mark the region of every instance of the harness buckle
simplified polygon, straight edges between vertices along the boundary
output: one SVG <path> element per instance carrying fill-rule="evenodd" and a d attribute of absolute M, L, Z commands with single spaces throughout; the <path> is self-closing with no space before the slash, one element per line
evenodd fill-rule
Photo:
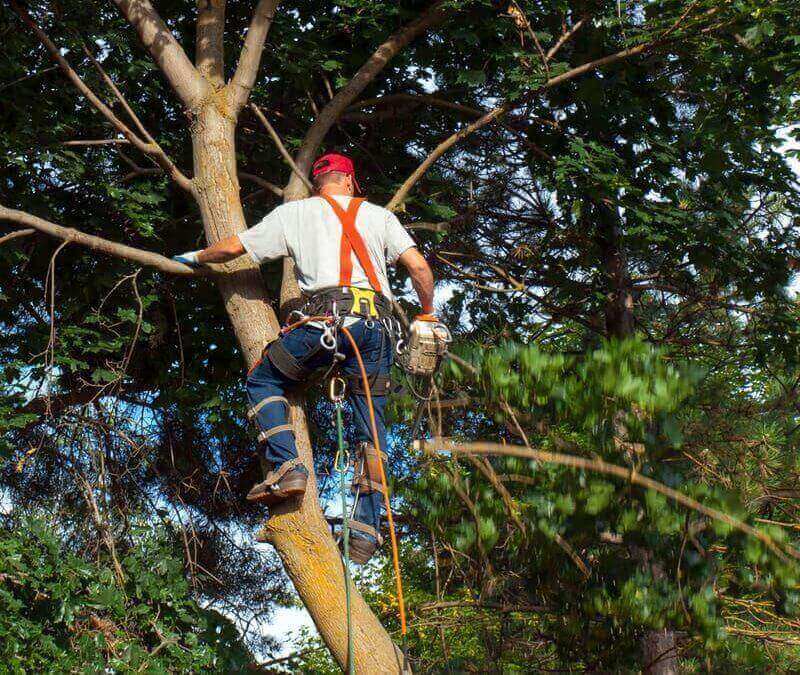
<path fill-rule="evenodd" d="M 354 314 L 358 314 L 370 318 L 378 318 L 379 316 L 375 303 L 376 291 L 369 289 L 364 289 L 356 287 L 350 287 L 349 290 L 353 297 L 353 304 L 351 310 Z"/>

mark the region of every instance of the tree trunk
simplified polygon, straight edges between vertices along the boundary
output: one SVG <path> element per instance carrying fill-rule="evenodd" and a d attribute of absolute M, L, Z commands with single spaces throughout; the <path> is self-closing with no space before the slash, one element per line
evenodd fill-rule
<path fill-rule="evenodd" d="M 299 507 L 293 500 L 272 511 L 263 531 L 268 541 L 274 545 L 296 590 L 311 616 L 322 638 L 339 664 L 346 670 L 348 658 L 345 590 L 342 561 L 318 502 L 313 467 L 313 457 L 306 418 L 300 400 L 292 399 L 292 418 L 298 453 L 310 471 L 310 479 L 305 497 Z M 246 229 L 240 198 L 235 159 L 235 122 L 232 115 L 228 91 L 223 89 L 207 99 L 197 112 L 192 131 L 194 154 L 194 186 L 209 244 Z M 216 279 L 248 369 L 259 359 L 266 343 L 277 334 L 279 326 L 275 313 L 266 302 L 266 291 L 258 267 L 241 259 L 232 263 L 238 271 Z M 405 673 L 402 656 L 383 627 L 357 591 L 352 589 L 352 621 L 354 636 L 354 662 L 357 673 Z"/>
<path fill-rule="evenodd" d="M 607 337 L 627 338 L 633 335 L 635 327 L 634 316 L 633 286 L 627 259 L 622 241 L 618 214 L 601 203 L 595 210 L 597 219 L 596 238 L 604 268 L 606 287 L 605 324 Z M 643 672 L 653 675 L 669 675 L 677 673 L 678 656 L 675 632 L 668 627 L 663 629 L 649 631 L 642 637 Z M 664 573 L 658 562 L 653 560 L 651 552 L 636 548 L 635 555 L 640 558 L 642 566 L 656 578 L 663 577 Z M 615 441 L 622 447 L 630 447 L 627 428 L 615 419 Z M 628 459 L 634 463 L 639 459 L 631 454 Z"/>
<path fill-rule="evenodd" d="M 596 238 L 602 263 L 606 286 L 607 301 L 605 307 L 606 336 L 623 338 L 633 335 L 634 329 L 632 283 L 624 250 L 621 244 L 619 221 L 619 215 L 612 212 L 606 205 L 600 204 L 595 207 L 596 219 Z"/>
<path fill-rule="evenodd" d="M 678 654 L 675 631 L 666 629 L 650 631 L 642 638 L 643 661 L 643 673 L 650 675 L 675 675 L 679 674 L 678 663 Z"/>

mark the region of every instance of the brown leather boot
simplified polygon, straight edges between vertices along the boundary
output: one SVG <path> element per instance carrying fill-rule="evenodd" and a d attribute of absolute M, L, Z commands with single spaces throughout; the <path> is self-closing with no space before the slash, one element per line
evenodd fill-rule
<path fill-rule="evenodd" d="M 373 527 L 355 520 L 349 520 L 349 556 L 352 563 L 362 565 L 369 561 L 379 548 L 383 542 L 380 535 Z M 354 536 L 354 531 L 368 536 Z M 342 541 L 339 546 L 344 546 Z"/>
<path fill-rule="evenodd" d="M 305 493 L 308 477 L 305 472 L 294 469 L 287 472 L 276 481 L 271 480 L 269 476 L 266 480 L 254 485 L 248 493 L 246 498 L 249 502 L 273 505 L 292 497 L 298 497 Z"/>
<path fill-rule="evenodd" d="M 355 537 L 351 534 L 349 541 L 349 555 L 351 562 L 360 565 L 366 564 L 372 557 L 378 549 L 378 543 L 361 537 Z"/>

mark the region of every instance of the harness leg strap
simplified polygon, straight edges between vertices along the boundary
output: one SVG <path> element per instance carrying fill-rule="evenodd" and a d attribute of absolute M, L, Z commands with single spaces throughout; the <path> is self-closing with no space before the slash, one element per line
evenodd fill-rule
<path fill-rule="evenodd" d="M 272 364 L 288 379 L 297 382 L 302 381 L 308 378 L 312 371 L 304 365 L 298 361 L 296 357 L 289 352 L 280 340 L 270 344 L 266 354 Z"/>
<path fill-rule="evenodd" d="M 258 442 L 263 443 L 274 435 L 286 431 L 293 433 L 291 410 L 289 401 L 285 397 L 275 395 L 266 397 L 250 408 L 247 412 L 247 417 L 252 420 L 257 418 L 259 411 L 266 406 L 273 403 L 281 403 L 285 407 L 287 423 L 278 425 L 261 431 L 258 436 Z"/>
<path fill-rule="evenodd" d="M 259 411 L 265 406 L 271 403 L 282 403 L 285 407 L 288 420 L 291 422 L 291 410 L 289 400 L 282 396 L 268 396 L 257 403 L 247 411 L 247 415 L 248 419 L 255 419 Z"/>
<path fill-rule="evenodd" d="M 356 456 L 354 477 L 352 483 L 352 491 L 367 494 L 375 492 L 386 494 L 381 480 L 380 463 L 381 457 L 385 466 L 388 459 L 386 454 L 381 452 L 379 457 L 378 452 L 373 444 L 365 441 L 359 444 Z"/>

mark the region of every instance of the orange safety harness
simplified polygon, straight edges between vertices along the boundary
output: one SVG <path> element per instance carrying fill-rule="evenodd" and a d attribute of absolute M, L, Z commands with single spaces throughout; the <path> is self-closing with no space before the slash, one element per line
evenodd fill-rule
<path fill-rule="evenodd" d="M 373 264 L 371 260 L 365 243 L 355 225 L 356 216 L 360 206 L 364 202 L 364 198 L 352 198 L 346 210 L 341 207 L 334 198 L 323 194 L 321 196 L 331 207 L 341 223 L 342 229 L 342 235 L 340 243 L 340 272 L 339 287 L 347 287 L 351 286 L 353 265 L 351 253 L 355 253 L 359 263 L 363 269 L 371 287 L 376 292 L 381 293 L 381 287 Z"/>

